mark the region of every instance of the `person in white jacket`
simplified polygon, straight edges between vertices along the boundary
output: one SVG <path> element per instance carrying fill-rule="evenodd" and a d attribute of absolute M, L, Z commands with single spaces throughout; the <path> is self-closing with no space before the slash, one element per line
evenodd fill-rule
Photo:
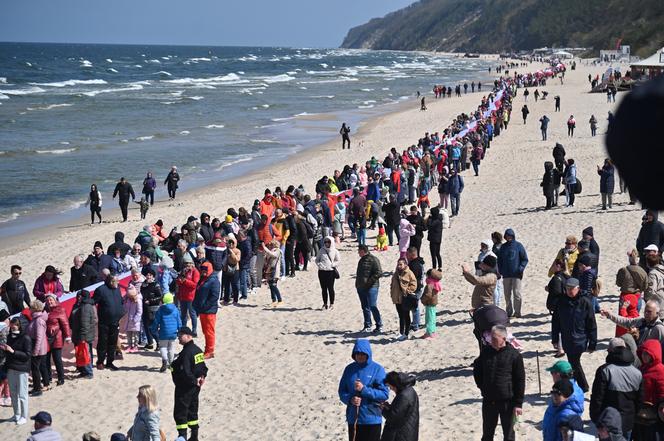
<path fill-rule="evenodd" d="M 340 263 L 340 256 L 339 252 L 334 246 L 334 241 L 331 236 L 325 237 L 323 246 L 318 252 L 315 261 L 318 268 L 318 276 L 322 293 L 323 304 L 322 309 L 334 309 L 335 293 L 334 286 L 335 280 L 339 275 L 337 268 Z"/>

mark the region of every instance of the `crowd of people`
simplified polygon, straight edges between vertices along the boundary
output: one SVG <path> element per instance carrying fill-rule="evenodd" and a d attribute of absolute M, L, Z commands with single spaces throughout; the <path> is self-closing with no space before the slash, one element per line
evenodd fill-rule
<path fill-rule="evenodd" d="M 0 288 L 7 324 L 0 338 L 4 379 L 0 386 L 2 404 L 12 403 L 16 424 L 25 424 L 28 417 L 28 390 L 31 377 L 33 397 L 50 390 L 54 364 L 58 386 L 65 382 L 61 351 L 67 343 L 75 346 L 77 368 L 82 378 L 93 379 L 95 369 L 118 370 L 114 361 L 128 353 L 157 350 L 161 357 L 161 373 L 171 369 L 175 386 L 175 426 L 182 439 L 198 440 L 198 395 L 207 375 L 205 360 L 215 357 L 215 320 L 219 308 L 238 305 L 267 285 L 273 309 L 285 304 L 278 283 L 307 269 L 312 260 L 317 268 L 323 310 L 333 309 L 341 256 L 336 246 L 344 240 L 357 241 L 359 258 L 355 283 L 362 311 L 362 333 L 383 333 L 383 316 L 376 305 L 383 271 L 375 254 L 396 246 L 400 252 L 388 289 L 399 320 L 399 342 L 411 338 L 420 328 L 423 310 L 426 340 L 436 338 L 436 307 L 441 290 L 443 232 L 460 212 L 465 172 L 477 174 L 494 138 L 507 129 L 517 88 L 543 83 L 543 76 L 514 74 L 497 79 L 474 112 L 460 114 L 443 132 L 427 133 L 413 145 L 400 152 L 393 148 L 382 161 L 374 157 L 362 164 L 349 164 L 329 176 L 323 176 L 308 193 L 303 185 L 269 189 L 248 208 L 229 208 L 223 216 L 213 218 L 207 213 L 189 217 L 182 225 L 170 228 L 160 219 L 144 226 L 132 243 L 119 231 L 106 249 L 97 240 L 88 256 L 74 255 L 68 289 L 64 288 L 61 271 L 50 264 L 34 283 L 31 295 L 18 264 L 11 267 L 11 277 Z M 582 429 L 579 418 L 583 410 L 583 394 L 590 390 L 581 363 L 582 353 L 595 350 L 597 339 L 595 315 L 600 313 L 630 331 L 611 343 L 629 367 L 630 386 L 648 387 L 647 402 L 639 394 L 631 394 L 632 425 L 624 407 L 629 391 L 611 389 L 610 380 L 596 374 L 591 397 L 591 418 L 598 428 L 612 433 L 617 420 L 624 434 L 643 441 L 663 425 L 656 421 L 649 425 L 636 417 L 645 402 L 656 408 L 664 398 L 658 386 L 662 348 L 647 341 L 664 338 L 664 326 L 659 319 L 664 290 L 664 268 L 658 260 L 664 243 L 664 227 L 649 210 L 624 277 L 626 285 L 618 316 L 600 308 L 597 297 L 602 289 L 597 277 L 599 249 L 591 226 L 583 231 L 583 242 L 569 236 L 552 265 L 546 308 L 552 313 L 552 342 L 559 356 L 567 356 L 569 363 L 560 361 L 550 369 L 554 381 L 551 403 L 543 423 L 544 440 L 558 440 L 568 428 Z M 482 394 L 483 440 L 492 440 L 499 418 L 507 441 L 514 438 L 514 421 L 522 412 L 526 377 L 518 342 L 505 327 L 521 316 L 522 302 L 521 288 L 528 261 L 526 250 L 509 227 L 504 233 L 494 232 L 489 240 L 482 241 L 476 266 L 462 265 L 462 276 L 474 286 L 471 305 L 480 351 L 472 372 Z M 419 416 L 415 377 L 385 370 L 373 360 L 368 340 L 358 339 L 339 385 L 339 397 L 346 406 L 349 440 L 417 439 Z M 139 410 L 130 439 L 160 439 L 155 389 L 145 385 L 139 392 Z M 116 188 L 124 221 L 129 197 L 134 198 L 132 187 L 123 177 Z M 51 431 L 51 416 L 42 411 L 34 417 L 36 431 Z M 100 218 L 101 195 L 94 185 L 90 191 L 91 214 Z M 179 177 L 174 166 L 166 180 L 170 199 L 174 199 Z M 154 180 L 148 173 L 143 189 L 146 205 L 153 203 Z M 544 165 L 547 172 L 575 165 L 554 152 L 555 167 Z M 548 208 L 557 202 L 558 189 L 545 187 Z M 199 323 L 206 344 L 203 351 L 193 344 Z M 367 245 L 367 230 L 378 230 L 376 247 Z M 569 206 L 574 204 L 572 182 L 564 179 Z M 77 299 L 70 313 L 64 304 L 73 295 Z M 422 250 L 425 234 L 429 243 L 428 257 Z M 479 327 L 481 316 L 494 317 Z M 390 405 L 388 388 L 397 394 Z M 645 299 L 644 318 L 637 317 Z M 176 339 L 183 346 L 176 358 Z M 429 197 L 436 188 L 438 204 Z M 553 68 L 557 76 L 565 70 Z"/>

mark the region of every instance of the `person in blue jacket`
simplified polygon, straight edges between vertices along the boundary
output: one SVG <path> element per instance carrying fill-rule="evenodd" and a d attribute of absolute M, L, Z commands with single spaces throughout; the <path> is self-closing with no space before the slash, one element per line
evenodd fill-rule
<path fill-rule="evenodd" d="M 156 312 L 154 320 L 151 327 L 152 334 L 158 336 L 159 348 L 162 360 L 162 366 L 159 372 L 165 372 L 173 361 L 178 330 L 182 327 L 180 312 L 173 303 L 174 296 L 167 292 L 162 299 L 163 303 Z"/>
<path fill-rule="evenodd" d="M 551 391 L 551 400 L 545 412 L 542 425 L 543 441 L 562 441 L 562 430 L 569 425 L 570 420 L 575 419 L 575 417 L 581 417 L 581 414 L 576 411 L 573 396 L 573 384 L 567 379 L 561 379 L 554 384 Z"/>
<path fill-rule="evenodd" d="M 346 367 L 340 380 L 338 391 L 340 400 L 347 406 L 346 417 L 348 426 L 349 440 L 362 441 L 380 441 L 382 421 L 382 413 L 380 404 L 388 399 L 389 393 L 384 381 L 386 375 L 383 367 L 379 364 L 372 360 L 372 354 L 369 341 L 365 339 L 358 339 L 353 347 L 352 354 L 353 362 Z"/>
<path fill-rule="evenodd" d="M 502 244 L 497 257 L 498 270 L 503 279 L 504 293 L 506 301 L 506 311 L 509 317 L 513 317 L 520 318 L 522 301 L 521 289 L 523 274 L 528 263 L 528 257 L 525 249 L 522 244 L 515 239 L 515 234 L 513 230 L 509 228 L 503 233 L 506 242 Z"/>
<path fill-rule="evenodd" d="M 550 367 L 546 369 L 550 373 L 554 383 L 562 379 L 566 379 L 570 381 L 573 387 L 573 393 L 569 400 L 571 409 L 575 411 L 579 415 L 583 414 L 585 399 L 583 390 L 578 385 L 576 381 L 573 377 L 573 369 L 570 363 L 564 360 L 559 360 Z"/>
<path fill-rule="evenodd" d="M 450 198 L 451 210 L 451 216 L 455 216 L 458 215 L 460 207 L 460 197 L 462 192 L 464 188 L 464 182 L 463 177 L 459 174 L 457 170 L 451 169 L 448 181 L 448 190 Z"/>

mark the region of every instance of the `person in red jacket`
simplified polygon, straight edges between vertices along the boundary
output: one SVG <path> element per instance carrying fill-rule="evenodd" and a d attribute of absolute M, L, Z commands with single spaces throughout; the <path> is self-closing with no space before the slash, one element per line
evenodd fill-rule
<path fill-rule="evenodd" d="M 658 405 L 664 398 L 664 365 L 662 365 L 662 348 L 660 342 L 654 338 L 644 341 L 637 351 L 637 353 L 642 363 L 640 368 L 643 374 L 642 391 L 642 399 L 640 403 L 640 407 L 651 407 L 653 415 L 657 418 L 657 411 Z M 647 422 L 637 418 L 634 427 L 632 435 L 634 440 L 654 440 L 656 437 L 656 424 L 643 424 Z"/>
<path fill-rule="evenodd" d="M 276 208 L 274 204 L 272 193 L 269 189 L 265 189 L 264 197 L 261 201 L 259 205 L 259 210 L 262 215 L 266 215 L 269 221 L 271 220 L 274 214 Z"/>
<path fill-rule="evenodd" d="M 616 277 L 616 284 L 621 290 L 619 301 L 619 317 L 635 318 L 639 317 L 638 304 L 641 297 L 641 293 L 644 289 L 644 284 L 647 280 L 645 271 L 640 267 L 636 265 L 629 265 L 618 270 Z M 629 332 L 625 327 L 616 326 L 615 336 L 618 337 Z"/>
<path fill-rule="evenodd" d="M 58 379 L 56 384 L 60 385 L 64 384 L 64 371 L 62 359 L 62 351 L 65 342 L 71 343 L 71 331 L 66 311 L 59 302 L 55 294 L 48 294 L 46 297 L 46 305 L 48 313 L 46 334 L 49 345 L 49 354 L 47 355 L 48 363 L 48 375 L 51 376 L 52 368 L 52 364 L 55 364 Z M 52 380 L 49 378 L 48 384 Z"/>
<path fill-rule="evenodd" d="M 187 326 L 187 315 L 192 318 L 192 333 L 197 337 L 197 315 L 192 305 L 195 295 L 196 290 L 200 277 L 199 271 L 195 268 L 193 260 L 190 253 L 185 253 L 183 259 L 185 266 L 176 279 L 176 283 L 178 287 L 177 298 L 179 302 L 179 306 L 181 315 L 182 326 Z"/>

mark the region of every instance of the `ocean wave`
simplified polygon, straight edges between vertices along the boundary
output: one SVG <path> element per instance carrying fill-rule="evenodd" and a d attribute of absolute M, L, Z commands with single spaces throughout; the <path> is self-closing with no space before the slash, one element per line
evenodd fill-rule
<path fill-rule="evenodd" d="M 362 90 L 360 91 L 369 92 L 374 91 L 374 89 L 370 88 L 363 88 L 359 90 Z"/>
<path fill-rule="evenodd" d="M 157 59 L 149 59 L 151 60 L 146 60 L 146 62 L 156 64 L 161 64 L 161 61 Z"/>
<path fill-rule="evenodd" d="M 250 155 L 248 155 L 236 159 L 227 163 L 223 164 L 216 169 L 215 171 L 221 171 L 226 168 L 233 165 L 244 162 L 254 159 L 254 156 Z"/>
<path fill-rule="evenodd" d="M 112 63 L 113 61 L 113 60 L 109 58 L 108 58 L 104 60 L 107 61 L 105 62 Z"/>
<path fill-rule="evenodd" d="M 5 77 L 0 77 L 0 84 L 7 84 L 7 78 Z"/>
<path fill-rule="evenodd" d="M 321 98 L 331 99 L 335 98 L 335 95 L 322 95 L 320 96 L 311 96 L 311 98 L 316 98 L 320 99 Z"/>
<path fill-rule="evenodd" d="M 166 83 L 187 85 L 188 84 L 220 83 L 229 82 L 234 82 L 241 81 L 248 82 L 248 80 L 242 80 L 237 74 L 233 73 L 226 74 L 228 75 L 206 78 L 192 78 L 188 77 L 169 80 L 162 80 Z"/>
<path fill-rule="evenodd" d="M 264 77 L 263 79 L 266 83 L 270 83 L 286 82 L 291 81 L 296 79 L 296 78 L 286 74 L 282 74 L 278 75 L 269 77 Z"/>
<path fill-rule="evenodd" d="M 204 57 L 201 57 L 197 58 L 190 58 L 183 63 L 185 64 L 202 62 L 208 62 L 213 61 L 209 58 Z"/>
<path fill-rule="evenodd" d="M 143 86 L 139 84 L 133 84 L 129 87 L 120 88 L 106 89 L 98 90 L 80 93 L 83 95 L 90 97 L 94 97 L 97 95 L 105 93 L 111 93 L 129 91 L 134 91 L 143 89 Z"/>
<path fill-rule="evenodd" d="M 35 94 L 44 92 L 45 90 L 39 87 L 29 87 L 31 88 L 23 89 L 3 89 L 2 93 L 6 95 L 14 95 L 18 96 Z"/>
<path fill-rule="evenodd" d="M 93 65 L 89 60 L 83 59 L 79 62 L 81 63 L 80 66 L 82 68 L 92 68 L 93 66 Z"/>
<path fill-rule="evenodd" d="M 252 54 L 248 54 L 248 56 L 245 56 L 238 58 L 238 61 L 244 61 L 242 62 L 253 61 L 257 61 L 258 59 L 258 57 Z"/>
<path fill-rule="evenodd" d="M 136 137 L 135 139 L 138 141 L 143 141 L 152 140 L 154 137 L 154 135 L 149 135 L 151 136 L 144 136 Z"/>
<path fill-rule="evenodd" d="M 180 131 L 179 134 L 182 135 L 189 135 L 190 133 L 190 131 L 186 130 L 182 130 L 184 131 Z"/>
<path fill-rule="evenodd" d="M 37 86 L 54 87 L 59 88 L 71 86 L 82 85 L 100 85 L 107 84 L 106 80 L 101 79 L 81 80 L 73 79 L 59 82 L 41 83 L 28 83 L 31 85 Z"/>
<path fill-rule="evenodd" d="M 144 67 L 143 66 L 139 64 L 135 64 L 134 66 L 133 64 L 133 67 L 140 68 Z"/>
<path fill-rule="evenodd" d="M 27 67 L 33 67 L 32 63 L 26 61 L 25 64 Z"/>
<path fill-rule="evenodd" d="M 207 129 L 215 129 L 224 128 L 225 126 L 221 124 L 210 124 L 205 126 L 203 126 Z"/>
<path fill-rule="evenodd" d="M 150 80 L 143 80 L 139 81 L 126 83 L 124 83 L 131 86 L 138 85 L 144 86 L 146 85 L 150 85 L 152 84 Z"/>
<path fill-rule="evenodd" d="M 202 100 L 205 98 L 202 96 L 193 96 L 189 97 L 185 97 L 183 98 L 188 99 L 196 101 Z"/>
<path fill-rule="evenodd" d="M 8 96 L 1 93 L 0 94 L 0 100 L 6 100 L 10 98 Z"/>
<path fill-rule="evenodd" d="M 36 150 L 34 151 L 38 154 L 55 154 L 59 155 L 60 154 L 64 154 L 73 152 L 77 150 L 76 148 L 69 148 L 67 149 L 63 149 L 43 150 Z"/>
<path fill-rule="evenodd" d="M 158 75 L 167 77 L 171 77 L 172 75 L 172 74 L 166 71 L 158 71 L 160 72 L 156 72 L 155 75 Z"/>
<path fill-rule="evenodd" d="M 113 68 L 110 68 L 106 69 L 108 72 L 113 73 L 117 73 L 119 72 L 115 69 Z"/>
<path fill-rule="evenodd" d="M 356 108 L 360 109 L 369 109 L 374 107 L 374 105 L 372 104 L 368 105 L 361 105 Z"/>
<path fill-rule="evenodd" d="M 42 107 L 29 107 L 26 109 L 30 111 L 43 110 L 50 110 L 55 108 L 68 107 L 73 106 L 73 104 L 65 103 L 61 104 L 53 104 Z"/>
<path fill-rule="evenodd" d="M 0 223 L 4 223 L 9 222 L 15 220 L 19 217 L 19 213 L 15 212 L 5 216 L 0 216 Z"/>
<path fill-rule="evenodd" d="M 297 84 L 314 84 L 333 83 L 346 82 L 359 81 L 359 79 L 358 78 L 343 76 L 341 76 L 336 78 L 330 79 L 326 79 L 311 81 L 302 81 Z"/>
<path fill-rule="evenodd" d="M 249 141 L 252 143 L 273 143 L 277 144 L 280 142 L 276 140 L 266 139 L 253 139 Z"/>
<path fill-rule="evenodd" d="M 171 92 L 170 95 L 176 97 L 181 97 L 184 92 L 183 90 L 178 90 L 180 91 Z"/>

